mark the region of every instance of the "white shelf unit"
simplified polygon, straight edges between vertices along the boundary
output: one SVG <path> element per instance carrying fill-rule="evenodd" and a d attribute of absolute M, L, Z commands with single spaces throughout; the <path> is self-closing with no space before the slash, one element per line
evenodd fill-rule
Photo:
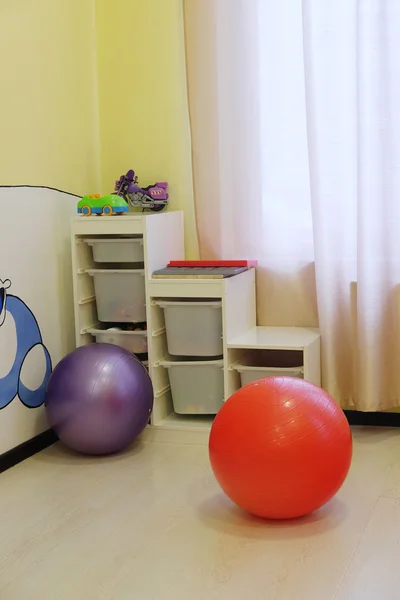
<path fill-rule="evenodd" d="M 150 301 L 151 321 L 156 330 L 163 333 L 152 339 L 153 347 L 153 355 L 156 359 L 152 371 L 154 389 L 163 389 L 169 388 L 169 379 L 167 369 L 159 364 L 159 360 L 168 356 L 163 311 L 156 301 L 169 299 L 222 300 L 222 309 L 223 366 L 224 384 L 224 401 L 237 389 L 235 373 L 230 369 L 227 341 L 229 336 L 240 336 L 256 326 L 255 269 L 250 269 L 231 278 L 221 279 L 153 279 L 148 282 L 148 293 Z M 171 394 L 169 389 L 168 393 L 164 394 L 156 399 L 153 414 L 153 424 L 157 427 L 163 427 L 169 429 L 181 429 L 190 428 L 194 430 L 202 430 L 211 428 L 213 416 L 185 415 L 178 415 L 174 413 Z"/>
<path fill-rule="evenodd" d="M 75 217 L 72 222 L 72 258 L 75 328 L 76 347 L 95 342 L 95 337 L 87 331 L 99 325 L 93 279 L 86 271 L 101 268 L 122 271 L 127 268 L 127 263 L 112 264 L 94 263 L 91 245 L 83 240 L 87 239 L 100 239 L 111 240 L 123 237 L 142 238 L 144 250 L 144 265 L 146 313 L 148 346 L 148 367 L 151 378 L 155 381 L 153 365 L 163 348 L 158 322 L 152 322 L 152 313 L 149 309 L 150 301 L 148 293 L 148 284 L 154 271 L 164 267 L 171 260 L 184 260 L 184 240 L 183 211 L 161 213 L 146 213 L 118 216 Z M 163 395 L 170 393 L 164 386 L 160 387 L 154 386 L 156 402 L 164 403 Z"/>
<path fill-rule="evenodd" d="M 122 236 L 143 237 L 149 373 L 153 383 L 155 398 L 149 433 L 151 439 L 167 439 L 168 431 L 175 431 L 177 435 L 206 435 L 211 426 L 214 416 L 188 415 L 179 415 L 174 412 L 167 368 L 160 365 L 161 360 L 171 358 L 168 354 L 163 311 L 156 301 L 177 299 L 210 300 L 220 300 L 222 304 L 222 318 L 224 401 L 240 387 L 240 375 L 232 366 L 250 353 L 265 352 L 297 352 L 301 358 L 305 379 L 320 386 L 320 338 L 318 330 L 309 328 L 285 327 L 256 327 L 256 308 L 255 269 L 251 269 L 231 278 L 221 279 L 152 279 L 152 272 L 165 266 L 171 260 L 184 260 L 183 212 L 141 214 L 116 217 L 77 217 L 72 220 L 72 253 L 76 342 L 77 346 L 94 342 L 94 338 L 87 330 L 98 325 L 93 280 L 85 271 L 100 265 L 94 263 L 90 245 L 83 241 L 87 238 L 101 238 L 110 239 Z M 111 268 L 127 268 L 124 263 Z"/>
<path fill-rule="evenodd" d="M 227 349 L 231 367 L 236 358 L 260 352 L 266 353 L 270 352 L 272 357 L 281 356 L 281 364 L 277 361 L 265 366 L 281 366 L 287 364 L 283 354 L 290 356 L 298 356 L 298 364 L 302 366 L 304 379 L 319 386 L 321 385 L 320 362 L 320 335 L 319 330 L 315 328 L 293 327 L 275 327 L 257 326 L 240 335 L 229 336 L 227 344 Z M 240 387 L 240 378 L 237 373 L 237 387 Z"/>

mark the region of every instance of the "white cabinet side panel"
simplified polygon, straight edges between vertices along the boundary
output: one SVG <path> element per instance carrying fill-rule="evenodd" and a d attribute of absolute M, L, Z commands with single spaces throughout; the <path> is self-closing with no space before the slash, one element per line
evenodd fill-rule
<path fill-rule="evenodd" d="M 321 386 L 321 377 L 320 354 L 320 338 L 314 339 L 314 341 L 304 348 L 304 379 L 316 385 Z"/>
<path fill-rule="evenodd" d="M 227 341 L 245 333 L 256 326 L 256 304 L 255 281 L 255 269 L 251 269 L 241 274 L 225 280 L 225 296 L 224 300 L 225 314 L 225 327 L 224 336 Z"/>
<path fill-rule="evenodd" d="M 175 212 L 154 214 L 146 216 L 145 221 L 144 243 L 145 255 L 145 266 L 147 279 L 151 279 L 153 271 L 166 267 L 170 260 L 183 260 L 185 256 L 184 241 L 183 214 L 180 210 Z"/>

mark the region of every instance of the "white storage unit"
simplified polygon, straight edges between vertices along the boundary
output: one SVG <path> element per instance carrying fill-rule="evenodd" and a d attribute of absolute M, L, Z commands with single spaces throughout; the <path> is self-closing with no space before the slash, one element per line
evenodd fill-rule
<path fill-rule="evenodd" d="M 110 328 L 106 329 L 96 328 L 90 328 L 86 331 L 94 336 L 97 343 L 107 343 L 119 346 L 135 354 L 146 354 L 148 350 L 147 330 L 139 331 L 125 331 L 118 328 Z"/>
<path fill-rule="evenodd" d="M 131 214 L 120 217 L 75 217 L 72 228 L 72 247 L 76 342 L 77 346 L 111 338 L 98 322 L 102 317 L 106 322 L 112 314 L 118 322 L 124 322 L 113 304 L 119 294 L 127 307 L 132 305 L 137 292 L 131 287 L 129 293 L 123 298 L 127 284 L 122 279 L 131 274 L 122 271 L 129 271 L 122 242 L 118 242 L 118 259 L 106 247 L 109 242 L 94 253 L 94 247 L 83 240 L 101 239 L 106 240 L 129 238 L 143 241 L 144 273 L 136 275 L 143 283 L 142 314 L 129 315 L 128 320 L 147 321 L 148 367 L 154 390 L 154 407 L 148 432 L 150 439 L 179 439 L 192 444 L 195 440 L 206 443 L 214 412 L 242 385 L 238 365 L 249 366 L 243 357 L 266 349 L 299 353 L 304 379 L 320 386 L 320 338 L 318 330 L 310 328 L 284 327 L 260 327 L 256 325 L 255 269 L 250 269 L 234 277 L 223 279 L 152 279 L 153 272 L 164 267 L 171 260 L 184 260 L 183 215 L 180 211 L 163 213 Z M 95 288 L 95 271 L 99 280 L 104 275 L 101 285 L 105 314 L 98 316 Z M 120 346 L 127 344 L 134 352 L 131 332 L 110 332 Z M 205 348 L 203 357 L 222 355 L 222 359 L 188 360 L 189 352 L 199 356 L 201 345 Z M 276 364 L 266 363 L 266 367 L 293 368 L 293 363 L 283 361 Z M 181 333 L 188 328 L 194 333 L 189 340 Z M 241 375 L 256 377 L 255 369 Z M 204 317 L 215 325 L 200 324 Z M 100 268 L 107 261 L 111 269 Z M 172 352 L 179 352 L 181 359 L 175 358 Z M 102 259 L 96 267 L 95 256 Z M 142 338 L 146 336 L 141 333 L 133 339 Z"/>
<path fill-rule="evenodd" d="M 222 325 L 222 300 L 215 301 L 184 299 L 182 300 L 155 300 L 156 304 L 162 308 L 164 313 L 168 353 L 175 356 L 210 357 L 223 356 Z"/>
<path fill-rule="evenodd" d="M 159 422 L 160 406 L 163 417 L 165 409 L 173 413 L 171 393 L 165 377 L 158 377 L 158 372 L 165 369 L 155 369 L 154 363 L 167 354 L 163 324 L 155 321 L 153 313 L 149 308 L 148 284 L 154 271 L 163 268 L 169 260 L 184 260 L 183 212 L 177 211 L 157 213 L 132 213 L 122 216 L 92 216 L 88 217 L 76 216 L 72 222 L 72 259 L 76 346 L 80 346 L 98 341 L 117 344 L 136 354 L 148 354 L 148 370 L 154 386 L 155 403 L 152 418 L 153 425 Z M 105 323 L 118 327 L 118 323 L 141 322 L 147 321 L 147 331 L 116 331 L 107 331 Z M 130 267 L 139 261 L 143 262 L 140 269 Z"/>
<path fill-rule="evenodd" d="M 153 414 L 154 429 L 167 430 L 191 430 L 197 436 L 206 435 L 210 428 L 217 403 L 219 407 L 241 384 L 236 385 L 236 372 L 229 370 L 229 365 L 240 357 L 229 353 L 227 346 L 228 335 L 240 335 L 255 325 L 256 314 L 255 307 L 255 269 L 250 269 L 233 277 L 222 279 L 150 279 L 147 283 L 149 300 L 148 309 L 152 325 L 152 337 L 150 343 L 154 349 L 154 356 L 160 357 L 153 366 L 153 384 L 156 389 L 170 389 L 171 397 L 169 402 L 167 395 L 156 398 Z M 196 359 L 188 360 L 188 355 L 180 354 L 175 357 L 168 351 L 187 352 L 187 345 L 183 348 L 181 344 L 182 337 L 178 338 L 179 350 L 171 348 L 171 338 L 167 335 L 168 319 L 171 315 L 167 309 L 171 307 L 178 310 L 171 321 L 179 328 L 179 319 L 183 319 L 185 323 L 184 327 L 191 329 L 191 352 L 196 353 Z M 200 312 L 200 319 L 215 321 L 215 316 L 220 315 L 221 325 L 212 328 L 202 342 L 207 346 L 206 355 L 210 352 L 220 352 L 222 341 L 222 359 L 199 357 L 199 341 L 203 333 L 198 321 L 199 309 L 205 312 Z M 210 389 L 217 390 L 222 381 L 222 396 L 209 397 Z M 181 308 L 190 310 L 185 318 L 178 312 Z M 186 399 L 181 391 L 184 384 L 186 385 Z M 188 405 L 192 407 L 193 414 L 189 413 Z M 207 417 L 206 410 L 214 411 Z M 174 343 L 177 331 L 173 331 Z M 179 396 L 175 396 L 177 387 Z"/>
<path fill-rule="evenodd" d="M 98 319 L 103 322 L 141 322 L 146 321 L 146 306 L 145 287 L 144 270 L 124 269 L 87 269 L 87 273 L 94 278 L 94 285 L 97 308 Z"/>
<path fill-rule="evenodd" d="M 160 361 L 160 366 L 167 368 L 169 375 L 174 410 L 178 414 L 207 415 L 215 415 L 222 406 L 224 399 L 224 393 L 223 360 L 207 361 L 166 361 Z"/>
<path fill-rule="evenodd" d="M 314 328 L 290 327 L 268 327 L 258 326 L 250 329 L 246 332 L 238 336 L 234 336 L 228 340 L 228 352 L 234 358 L 229 367 L 232 372 L 237 374 L 236 387 L 249 383 L 250 378 L 256 379 L 257 374 L 261 376 L 282 375 L 301 377 L 320 387 L 321 382 L 320 375 L 320 335 L 318 330 Z M 269 352 L 272 358 L 277 357 L 276 363 L 265 362 L 265 354 Z M 260 375 L 264 372 L 269 375 Z"/>
<path fill-rule="evenodd" d="M 98 263 L 143 263 L 144 259 L 143 236 L 136 237 L 94 238 L 84 238 L 84 241 L 92 248 L 93 256 L 93 260 Z"/>

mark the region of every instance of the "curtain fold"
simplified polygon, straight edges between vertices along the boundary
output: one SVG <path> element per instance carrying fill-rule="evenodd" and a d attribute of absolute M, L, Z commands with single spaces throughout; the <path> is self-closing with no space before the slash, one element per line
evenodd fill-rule
<path fill-rule="evenodd" d="M 202 258 L 258 258 L 257 295 L 258 324 L 319 326 L 322 334 L 322 384 L 343 406 L 360 410 L 383 410 L 400 406 L 400 338 L 399 315 L 400 256 L 400 110 L 400 62 L 397 55 L 400 36 L 400 4 L 395 0 L 338 0 L 332 4 L 315 0 L 289 0 L 279 3 L 272 0 L 184 0 L 187 66 L 197 222 Z"/>

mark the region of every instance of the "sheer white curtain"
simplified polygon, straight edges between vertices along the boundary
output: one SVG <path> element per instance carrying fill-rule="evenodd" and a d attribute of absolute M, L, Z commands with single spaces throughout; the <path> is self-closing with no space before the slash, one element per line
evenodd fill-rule
<path fill-rule="evenodd" d="M 281 0 L 184 0 L 188 81 L 191 122 L 197 220 L 201 255 L 206 258 L 258 257 L 258 324 L 320 326 L 323 343 L 323 385 L 343 406 L 366 410 L 382 410 L 400 406 L 400 320 L 400 4 L 397 0 Z"/>

